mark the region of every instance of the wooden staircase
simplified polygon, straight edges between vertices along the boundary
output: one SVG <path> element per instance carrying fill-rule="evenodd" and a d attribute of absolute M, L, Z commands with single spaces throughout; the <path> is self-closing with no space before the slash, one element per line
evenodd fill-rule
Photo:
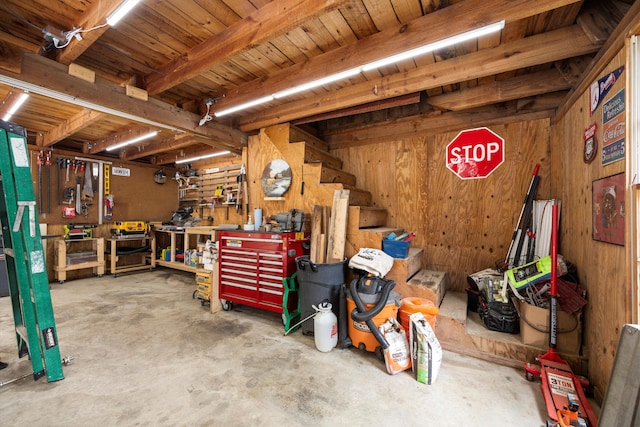
<path fill-rule="evenodd" d="M 289 124 L 282 124 L 261 130 L 257 144 L 250 144 L 250 148 L 257 146 L 254 152 L 249 152 L 249 167 L 256 167 L 249 176 L 259 176 L 264 164 L 274 158 L 282 158 L 291 165 L 293 177 L 292 189 L 282 200 L 272 202 L 252 198 L 252 206 L 261 206 L 271 212 L 298 209 L 311 213 L 314 205 L 332 206 L 335 190 L 350 189 L 346 237 L 345 256 L 349 258 L 355 255 L 362 247 L 382 249 L 382 240 L 389 234 L 403 232 L 401 228 L 386 226 L 387 214 L 385 209 L 372 207 L 371 195 L 367 190 L 358 189 L 356 176 L 342 170 L 342 161 L 328 153 L 328 144 L 305 131 Z M 449 280 L 446 272 L 428 270 L 423 267 L 423 248 L 410 248 L 408 258 L 394 260 L 393 267 L 386 276 L 396 282 L 394 290 L 404 297 L 419 297 L 431 300 L 440 310 L 436 323 L 436 334 L 443 348 L 454 352 L 522 369 L 524 361 L 532 361 L 546 350 L 522 344 L 519 336 L 490 331 L 485 328 L 476 312 L 467 312 L 467 298 L 465 293 L 448 292 Z M 566 356 L 576 373 L 586 372 L 586 361 L 578 356 Z"/>
<path fill-rule="evenodd" d="M 370 192 L 357 188 L 357 177 L 342 170 L 342 161 L 328 152 L 328 144 L 311 134 L 293 125 L 287 124 L 274 126 L 261 131 L 261 145 L 268 141 L 273 143 L 281 156 L 293 167 L 301 163 L 305 197 L 300 201 L 304 206 L 294 206 L 298 209 L 302 208 L 307 212 L 311 212 L 313 205 L 332 206 L 334 190 L 349 189 L 349 204 L 345 256 L 349 258 L 353 256 L 363 247 L 382 249 L 382 239 L 392 232 L 401 233 L 401 228 L 386 226 L 387 214 L 385 209 L 372 207 L 372 197 Z M 393 267 L 386 277 L 393 279 L 399 289 L 407 295 L 409 282 L 422 268 L 423 248 L 411 248 L 406 259 L 395 259 Z M 444 294 L 444 289 L 436 294 Z M 423 282 L 418 278 L 418 284 Z"/>

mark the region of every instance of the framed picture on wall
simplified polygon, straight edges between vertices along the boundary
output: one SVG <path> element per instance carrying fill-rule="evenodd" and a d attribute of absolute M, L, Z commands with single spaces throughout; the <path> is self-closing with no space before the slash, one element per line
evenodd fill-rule
<path fill-rule="evenodd" d="M 624 172 L 597 180 L 592 182 L 592 197 L 593 239 L 599 241 L 620 245 L 624 245 L 625 235 L 625 222 L 624 218 L 625 212 L 625 183 Z"/>

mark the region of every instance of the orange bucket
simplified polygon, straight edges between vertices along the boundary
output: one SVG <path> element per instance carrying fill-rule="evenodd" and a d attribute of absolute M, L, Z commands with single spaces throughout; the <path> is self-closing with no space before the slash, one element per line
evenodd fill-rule
<path fill-rule="evenodd" d="M 405 297 L 399 310 L 399 321 L 405 330 L 408 339 L 409 338 L 410 316 L 415 313 L 421 312 L 425 317 L 434 331 L 435 333 L 436 321 L 436 317 L 439 312 L 438 306 L 437 308 L 432 301 L 424 298 L 414 297 Z"/>

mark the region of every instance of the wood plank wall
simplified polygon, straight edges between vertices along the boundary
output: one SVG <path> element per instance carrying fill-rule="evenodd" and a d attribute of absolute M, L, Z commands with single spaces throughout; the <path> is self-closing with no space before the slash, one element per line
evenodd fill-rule
<path fill-rule="evenodd" d="M 447 271 L 451 280 L 451 290 L 463 291 L 467 288 L 466 277 L 470 274 L 495 265 L 496 261 L 504 260 L 531 178 L 534 165 L 539 162 L 541 179 L 538 195 L 541 199 L 550 197 L 549 119 L 531 121 L 487 126 L 505 139 L 505 162 L 485 179 L 462 180 L 446 168 L 446 146 L 459 132 L 418 135 L 411 138 L 371 145 L 335 149 L 330 152 L 344 161 L 343 170 L 357 175 L 357 187 L 373 192 L 373 205 L 387 209 L 388 215 L 387 225 L 415 232 L 417 236 L 411 245 L 425 249 L 423 265 L 430 269 Z"/>
<path fill-rule="evenodd" d="M 587 289 L 589 302 L 585 310 L 584 341 L 583 350 L 589 358 L 589 378 L 601 398 L 608 383 L 616 351 L 617 344 L 623 324 L 631 322 L 630 313 L 632 301 L 630 295 L 630 281 L 625 275 L 625 262 L 628 255 L 624 247 L 592 240 L 592 181 L 625 171 L 625 160 L 602 166 L 599 156 L 602 148 L 602 104 L 591 116 L 588 90 L 586 91 L 559 122 L 552 127 L 552 147 L 553 193 L 563 202 L 560 232 L 561 253 L 577 265 L 580 280 Z M 598 126 L 598 156 L 590 165 L 583 162 L 583 134 L 586 128 L 595 122 Z M 598 77 L 599 78 L 625 64 L 626 56 L 622 50 Z M 625 86 L 626 71 L 619 78 L 603 101 L 608 100 Z"/>

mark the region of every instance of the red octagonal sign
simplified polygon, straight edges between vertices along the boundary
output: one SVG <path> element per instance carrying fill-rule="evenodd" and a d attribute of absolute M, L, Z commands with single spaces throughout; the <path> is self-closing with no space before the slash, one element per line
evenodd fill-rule
<path fill-rule="evenodd" d="M 479 128 L 461 131 L 446 147 L 446 166 L 460 178 L 465 179 L 485 178 L 504 162 L 504 139 L 486 127 Z"/>

